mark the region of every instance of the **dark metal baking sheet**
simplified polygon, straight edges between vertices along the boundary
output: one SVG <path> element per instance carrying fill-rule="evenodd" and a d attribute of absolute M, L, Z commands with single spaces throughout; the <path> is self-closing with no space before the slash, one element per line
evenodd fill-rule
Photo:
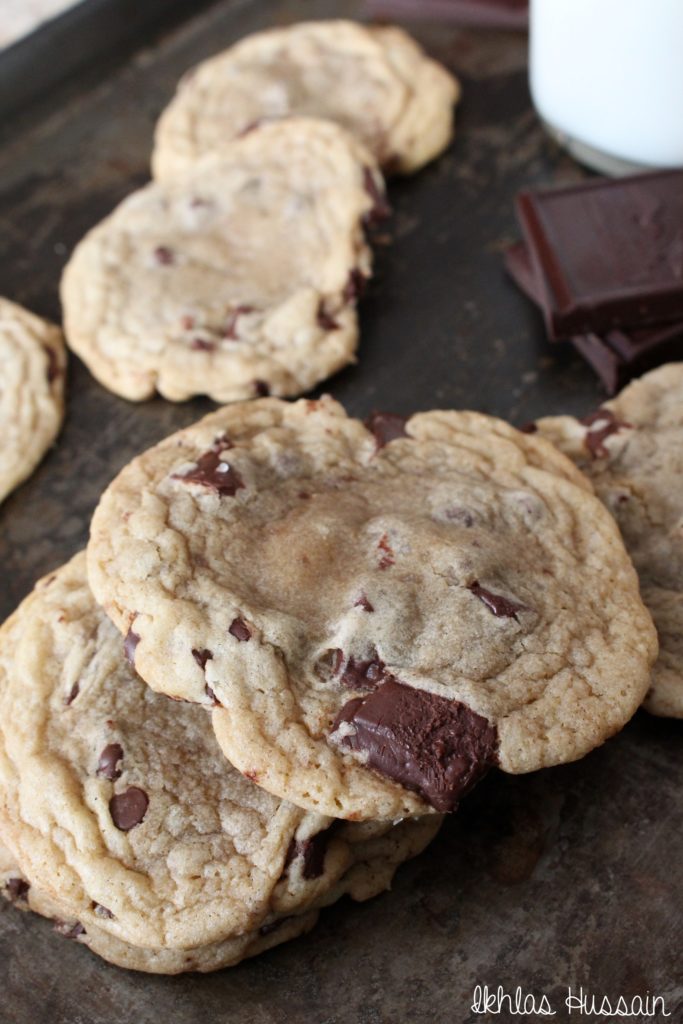
<path fill-rule="evenodd" d="M 421 859 L 401 869 L 392 892 L 362 907 L 344 903 L 327 911 L 314 934 L 217 975 L 167 979 L 124 972 L 101 963 L 85 949 L 53 935 L 49 923 L 0 907 L 0 1021 L 9 1024 L 252 1024 L 451 1024 L 544 1019 L 536 1016 L 480 1015 L 470 1010 L 476 984 L 547 995 L 559 1021 L 596 1020 L 563 1008 L 567 986 L 609 996 L 662 995 L 674 1021 L 683 1019 L 680 960 L 683 878 L 680 725 L 639 714 L 620 736 L 577 764 L 524 777 L 489 776 Z M 461 76 L 465 88 L 456 141 L 448 154 L 413 179 L 392 183 L 392 243 L 378 248 L 375 278 L 361 308 L 363 334 L 358 363 L 326 385 L 356 415 L 378 407 L 407 412 L 436 406 L 477 408 L 521 422 L 557 410 L 586 413 L 603 398 L 594 377 L 570 350 L 546 345 L 538 315 L 503 277 L 500 250 L 517 235 L 511 199 L 522 185 L 576 181 L 583 172 L 544 138 L 528 101 L 524 37 L 412 24 L 425 43 Z M 254 29 L 304 17 L 363 16 L 363 4 L 306 0 L 227 0 L 200 12 L 104 77 L 45 97 L 37 113 L 2 123 L 5 140 L 0 157 L 0 292 L 57 319 L 59 273 L 75 241 L 123 196 L 146 179 L 153 124 L 180 74 L 195 62 Z M 33 478 L 0 507 L 1 613 L 8 614 L 39 577 L 83 546 L 97 496 L 116 471 L 138 451 L 211 408 L 210 402 L 128 404 L 98 387 L 77 359 L 71 358 L 67 422 L 60 440 Z"/>

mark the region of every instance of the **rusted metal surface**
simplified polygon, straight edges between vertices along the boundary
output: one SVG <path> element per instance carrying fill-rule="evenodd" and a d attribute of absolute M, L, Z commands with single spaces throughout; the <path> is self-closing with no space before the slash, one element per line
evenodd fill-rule
<path fill-rule="evenodd" d="M 400 871 L 393 892 L 364 906 L 342 904 L 327 911 L 315 933 L 252 962 L 212 976 L 166 979 L 127 973 L 101 963 L 85 949 L 55 936 L 48 923 L 0 908 L 0 1021 L 11 1024 L 194 1024 L 224 1020 L 234 1024 L 364 1024 L 542 1020 L 539 1016 L 479 1015 L 470 1010 L 476 984 L 547 995 L 559 1021 L 596 1020 L 563 1008 L 567 985 L 611 996 L 662 995 L 673 1020 L 683 1020 L 680 955 L 683 876 L 680 724 L 639 715 L 619 737 L 577 764 L 527 777 L 489 776 L 423 857 Z M 551 411 L 589 412 L 603 398 L 592 375 L 573 353 L 546 344 L 538 315 L 503 277 L 500 250 L 517 235 L 511 200 L 521 185 L 573 181 L 583 173 L 545 139 L 531 110 L 526 86 L 524 36 L 460 31 L 431 24 L 413 30 L 463 78 L 464 96 L 455 145 L 442 159 L 416 177 L 390 186 L 396 215 L 377 254 L 376 276 L 361 307 L 363 335 L 358 364 L 330 381 L 326 388 L 360 416 L 377 407 L 406 412 L 438 406 L 478 408 L 522 422 Z M 154 121 L 186 67 L 251 30 L 300 18 L 363 13 L 362 3 L 245 0 L 217 4 L 98 82 L 93 74 L 43 102 L 40 110 L 2 126 L 6 140 L 0 158 L 0 292 L 57 319 L 59 273 L 75 241 L 125 194 L 145 180 Z M 206 400 L 177 405 L 156 401 L 134 406 L 108 394 L 71 358 L 67 423 L 58 444 L 31 480 L 0 508 L 1 611 L 8 614 L 36 580 L 84 545 L 91 512 L 104 485 L 136 452 L 209 410 Z"/>

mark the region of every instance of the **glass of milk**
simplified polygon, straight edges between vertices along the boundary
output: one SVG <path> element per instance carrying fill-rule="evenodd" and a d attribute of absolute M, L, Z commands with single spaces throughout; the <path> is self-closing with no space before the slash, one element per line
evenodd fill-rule
<path fill-rule="evenodd" d="M 683 167 L 683 0 L 530 0 L 530 81 L 533 101 L 548 131 L 581 162 L 608 174 L 623 174 L 646 168 Z"/>

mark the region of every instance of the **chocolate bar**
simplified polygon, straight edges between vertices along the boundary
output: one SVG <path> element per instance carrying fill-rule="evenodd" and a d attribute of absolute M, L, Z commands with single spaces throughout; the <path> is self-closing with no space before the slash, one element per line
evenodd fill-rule
<path fill-rule="evenodd" d="M 558 190 L 521 193 L 517 200 L 517 212 L 539 285 L 541 304 L 551 340 L 592 331 L 601 335 L 614 328 L 633 328 L 683 319 L 683 171 L 666 171 L 618 179 L 598 179 Z"/>
<path fill-rule="evenodd" d="M 616 329 L 609 331 L 603 336 L 591 332 L 573 336 L 570 340 L 574 347 L 598 375 L 609 395 L 615 394 L 631 379 L 661 363 L 683 358 L 683 322 L 661 326 L 653 326 L 628 332 Z M 542 308 L 543 303 L 541 286 L 535 273 L 528 247 L 523 241 L 508 248 L 504 257 L 506 269 L 521 291 L 537 305 Z"/>
<path fill-rule="evenodd" d="M 526 30 L 528 26 L 528 0 L 369 0 L 368 7 L 372 16 L 382 18 L 441 21 L 476 28 Z"/>

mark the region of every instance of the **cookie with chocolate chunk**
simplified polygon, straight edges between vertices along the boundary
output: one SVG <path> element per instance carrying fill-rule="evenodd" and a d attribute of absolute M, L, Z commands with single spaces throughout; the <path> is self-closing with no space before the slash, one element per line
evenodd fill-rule
<path fill-rule="evenodd" d="M 627 386 L 617 397 L 582 419 L 566 416 L 542 418 L 537 424 L 539 431 L 573 459 L 594 484 L 597 493 L 619 524 L 627 549 L 639 573 L 642 597 L 657 625 L 660 651 L 644 707 L 655 715 L 683 717 L 683 362 L 660 367 Z"/>
<path fill-rule="evenodd" d="M 66 357 L 62 334 L 58 328 L 6 299 L 0 297 L 0 356 L 3 377 L 0 381 L 0 502 L 31 474 L 57 436 L 63 419 Z"/>
<path fill-rule="evenodd" d="M 330 399 L 292 404 L 266 399 L 220 410 L 135 459 L 106 490 L 92 522 L 88 567 L 92 589 L 122 633 L 134 641 L 135 668 L 156 690 L 213 706 L 215 735 L 229 760 L 262 787 L 299 805 L 348 819 L 369 819 L 454 809 L 460 797 L 492 764 L 519 773 L 580 757 L 623 726 L 644 696 L 657 647 L 652 623 L 638 596 L 637 578 L 612 519 L 573 464 L 546 442 L 482 414 L 430 411 L 407 419 L 375 415 L 364 426 Z"/>
<path fill-rule="evenodd" d="M 61 286 L 67 342 L 104 386 L 130 400 L 148 399 L 156 391 L 172 401 L 203 393 L 222 403 L 266 394 L 295 395 L 306 391 L 354 359 L 358 334 L 356 304 L 371 267 L 371 254 L 364 236 L 364 224 L 382 202 L 384 183 L 372 157 L 355 138 L 334 124 L 306 118 L 261 125 L 235 142 L 221 158 L 205 158 L 179 179 L 151 184 L 133 194 L 80 242 L 65 270 Z"/>
<path fill-rule="evenodd" d="M 95 603 L 86 582 L 83 554 L 43 581 L 0 630 L 0 836 L 24 880 L 8 881 L 6 895 L 20 902 L 27 895 L 26 881 L 61 907 L 60 919 L 78 923 L 80 937 L 108 959 L 147 970 L 213 969 L 249 955 L 241 939 L 251 934 L 260 949 L 259 929 L 303 913 L 327 898 L 352 867 L 375 857 L 371 843 L 383 839 L 392 826 L 386 821 L 370 831 L 299 809 L 268 794 L 232 768 L 219 751 L 205 707 L 175 703 L 149 689 L 124 660 L 122 638 Z M 407 822 L 394 857 L 386 856 L 387 882 L 402 857 L 434 836 L 438 823 Z"/>
<path fill-rule="evenodd" d="M 388 26 L 368 26 L 349 21 L 304 22 L 253 34 L 194 68 L 183 77 L 173 99 L 157 125 L 152 165 L 155 177 L 166 180 L 184 171 L 205 154 L 229 152 L 235 139 L 261 121 L 302 115 L 330 119 L 353 132 L 389 172 L 413 172 L 438 155 L 450 142 L 453 131 L 453 108 L 460 95 L 459 83 L 443 66 L 428 58 L 415 41 L 401 29 Z"/>

